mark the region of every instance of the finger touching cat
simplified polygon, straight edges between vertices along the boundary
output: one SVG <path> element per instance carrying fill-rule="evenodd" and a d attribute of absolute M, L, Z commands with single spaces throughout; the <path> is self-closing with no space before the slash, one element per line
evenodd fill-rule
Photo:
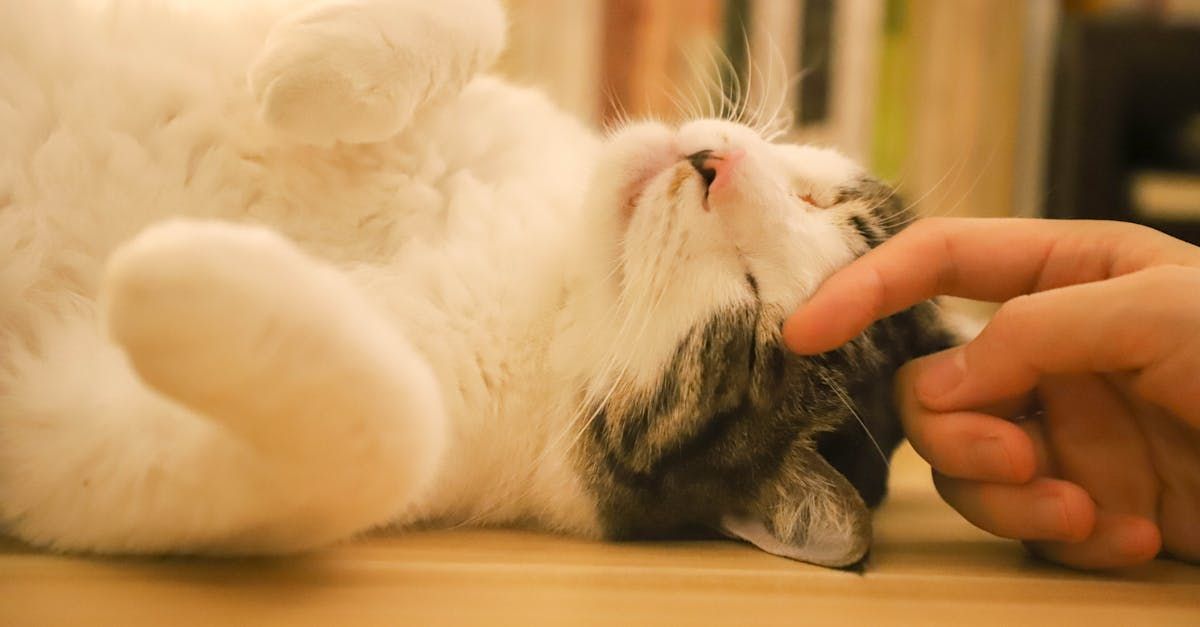
<path fill-rule="evenodd" d="M 930 218 L 918 222 L 828 279 L 811 299 L 784 323 L 784 340 L 792 350 L 806 355 L 830 350 L 858 334 L 872 322 L 939 294 L 999 302 L 1024 294 L 1121 275 L 1161 264 L 1200 266 L 1195 249 L 1178 240 L 1139 226 L 1104 222 L 1007 219 Z"/>

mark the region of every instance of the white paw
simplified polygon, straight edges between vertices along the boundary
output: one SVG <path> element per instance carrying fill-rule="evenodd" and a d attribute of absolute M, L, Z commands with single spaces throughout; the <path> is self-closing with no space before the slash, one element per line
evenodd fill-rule
<path fill-rule="evenodd" d="M 428 71 L 423 79 L 417 65 L 421 59 L 411 50 L 389 39 L 389 34 L 373 20 L 369 12 L 354 4 L 345 3 L 321 6 L 280 23 L 272 31 L 261 54 L 249 72 L 250 86 L 258 103 L 260 117 L 268 124 L 304 142 L 326 146 L 334 142 L 363 143 L 381 141 L 399 132 L 410 119 L 428 87 Z"/>
<path fill-rule="evenodd" d="M 167 392 L 182 380 L 227 371 L 231 346 L 251 339 L 244 336 L 258 331 L 275 315 L 274 295 L 312 270 L 313 263 L 281 236 L 267 229 L 223 223 L 179 220 L 150 227 L 113 253 L 107 264 L 102 291 L 103 315 L 110 336 L 125 349 L 138 373 L 149 383 Z"/>
<path fill-rule="evenodd" d="M 810 528 L 800 541 L 783 541 L 760 520 L 748 518 L 726 517 L 720 523 L 726 533 L 750 543 L 771 554 L 814 564 L 833 567 L 845 567 L 860 561 L 868 552 L 870 541 L 869 525 L 865 531 L 833 528 Z"/>

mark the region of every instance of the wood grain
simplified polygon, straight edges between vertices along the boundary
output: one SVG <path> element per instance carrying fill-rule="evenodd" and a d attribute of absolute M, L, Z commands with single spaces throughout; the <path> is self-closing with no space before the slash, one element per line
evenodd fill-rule
<path fill-rule="evenodd" d="M 479 530 L 374 536 L 307 556 L 250 560 L 168 559 L 94 559 L 48 555 L 10 542 L 0 549 L 0 625 L 323 625 L 722 624 L 807 624 L 848 623 L 1013 625 L 1200 624 L 1200 569 L 1167 560 L 1107 575 L 1078 573 L 1033 561 L 1014 544 L 974 530 L 936 499 L 923 464 L 907 449 L 897 458 L 892 497 L 877 516 L 876 546 L 865 574 L 822 569 L 773 557 L 731 541 L 606 544 L 513 531 Z"/>

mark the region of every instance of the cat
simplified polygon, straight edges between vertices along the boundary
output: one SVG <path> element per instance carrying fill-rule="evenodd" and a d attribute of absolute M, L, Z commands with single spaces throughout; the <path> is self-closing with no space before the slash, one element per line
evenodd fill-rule
<path fill-rule="evenodd" d="M 779 143 L 740 121 L 707 117 L 675 126 L 646 120 L 602 134 L 563 113 L 543 95 L 484 73 L 504 47 L 505 15 L 496 0 L 360 0 L 199 3 L 94 0 L 90 2 L 0 0 L 0 444 L 0 529 L 33 545 L 70 552 L 230 554 L 302 552 L 379 528 L 515 525 L 590 538 L 667 538 L 702 530 L 745 540 L 773 553 L 829 567 L 859 563 L 871 543 L 870 509 L 884 497 L 888 456 L 901 438 L 889 380 L 903 361 L 947 347 L 953 338 L 930 302 L 883 320 L 838 351 L 814 357 L 792 356 L 781 345 L 780 324 L 829 274 L 893 234 L 911 217 L 887 186 L 832 149 Z"/>

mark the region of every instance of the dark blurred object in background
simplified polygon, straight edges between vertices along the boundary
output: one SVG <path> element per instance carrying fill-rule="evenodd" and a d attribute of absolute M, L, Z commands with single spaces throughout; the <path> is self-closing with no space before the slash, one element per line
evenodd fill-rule
<path fill-rule="evenodd" d="M 1048 217 L 1116 219 L 1143 223 L 1195 243 L 1200 243 L 1200 22 L 1167 19 L 1152 12 L 1127 12 L 1066 14 L 1060 37 L 1051 139 L 1046 211 Z"/>

